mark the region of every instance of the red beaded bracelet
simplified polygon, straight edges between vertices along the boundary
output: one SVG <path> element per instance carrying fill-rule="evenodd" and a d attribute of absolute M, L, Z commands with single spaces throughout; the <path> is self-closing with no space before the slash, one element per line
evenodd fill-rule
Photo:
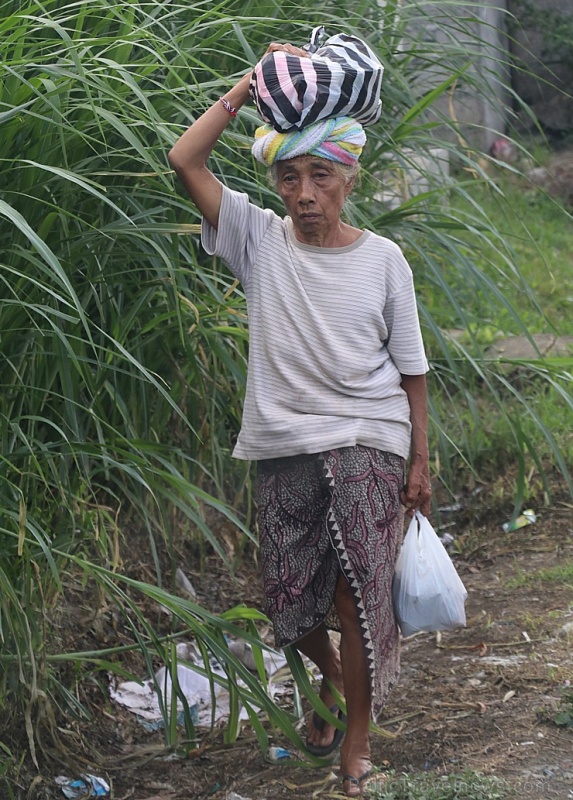
<path fill-rule="evenodd" d="M 227 101 L 224 97 L 218 98 L 226 110 L 232 117 L 236 117 L 237 113 L 237 109 L 231 106 L 228 100 Z"/>

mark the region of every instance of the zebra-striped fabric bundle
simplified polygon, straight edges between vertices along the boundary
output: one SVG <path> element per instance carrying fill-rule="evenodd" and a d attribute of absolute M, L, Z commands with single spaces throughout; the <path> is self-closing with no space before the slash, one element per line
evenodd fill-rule
<path fill-rule="evenodd" d="M 300 130 L 317 121 L 340 116 L 352 117 L 365 126 L 375 123 L 380 118 L 381 106 L 380 94 L 383 68 L 373 51 L 360 39 L 352 35 L 340 34 L 331 37 L 313 52 L 312 39 L 318 38 L 315 30 L 308 49 L 310 57 L 300 57 L 281 51 L 268 53 L 259 61 L 254 70 L 250 87 L 251 95 L 263 120 L 281 132 Z"/>

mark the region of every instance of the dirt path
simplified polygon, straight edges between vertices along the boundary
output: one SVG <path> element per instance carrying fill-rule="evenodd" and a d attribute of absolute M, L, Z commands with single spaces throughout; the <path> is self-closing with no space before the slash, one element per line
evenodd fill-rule
<path fill-rule="evenodd" d="M 566 694 L 573 724 L 573 509 L 567 500 L 540 514 L 536 524 L 509 534 L 502 533 L 498 517 L 486 524 L 453 518 L 451 531 L 455 536 L 456 564 L 469 592 L 466 629 L 444 634 L 420 634 L 402 642 L 402 678 L 390 697 L 383 725 L 393 736 L 375 736 L 373 742 L 373 761 L 381 768 L 414 775 L 427 772 L 459 774 L 471 769 L 506 779 L 520 800 L 573 800 L 573 726 L 558 726 L 555 721 Z M 342 798 L 337 764 L 313 769 L 296 762 L 296 757 L 274 765 L 264 758 L 248 725 L 244 727 L 236 745 L 224 746 L 221 731 L 205 732 L 200 747 L 182 758 L 165 751 L 161 732 L 146 732 L 130 712 L 106 698 L 105 677 L 101 686 L 94 682 L 83 699 L 93 708 L 92 721 L 66 724 L 67 766 L 63 766 L 61 749 L 48 760 L 33 792 L 29 784 L 17 800 L 62 800 L 62 791 L 54 787 L 53 776 L 73 770 L 104 775 L 112 787 L 112 800 L 279 800 L 283 798 Z M 255 566 L 247 563 L 234 583 L 214 559 L 191 575 L 202 605 L 217 611 L 245 601 L 258 605 Z M 271 735 L 271 744 L 285 746 L 285 741 Z M 109 637 L 116 636 L 110 611 Z"/>
<path fill-rule="evenodd" d="M 385 725 L 394 737 L 375 737 L 373 757 L 378 766 L 411 773 L 429 771 L 461 773 L 469 769 L 504 777 L 522 800 L 545 798 L 573 799 L 573 729 L 554 722 L 568 684 L 573 694 L 573 634 L 563 635 L 564 626 L 573 622 L 573 524 L 571 509 L 563 505 L 560 509 L 540 514 L 537 524 L 505 535 L 498 524 L 468 526 L 466 534 L 458 534 L 456 542 L 464 557 L 457 557 L 458 568 L 469 591 L 466 629 L 442 635 L 421 634 L 403 642 L 402 679 L 390 698 Z M 141 756 L 136 769 L 129 758 L 123 770 L 112 772 L 114 798 L 141 800 L 186 800 L 204 798 L 246 800 L 278 798 L 341 798 L 336 763 L 328 768 L 304 768 L 289 761 L 274 766 L 263 758 L 248 728 L 235 746 L 225 747 L 218 736 L 186 759 L 150 758 L 156 746 L 116 708 L 114 712 L 117 739 L 123 738 L 126 754 Z"/>

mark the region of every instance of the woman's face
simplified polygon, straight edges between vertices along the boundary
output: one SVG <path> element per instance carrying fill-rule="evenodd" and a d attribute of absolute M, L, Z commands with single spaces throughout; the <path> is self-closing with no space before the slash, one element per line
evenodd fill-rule
<path fill-rule="evenodd" d="M 297 239 L 305 243 L 328 247 L 328 239 L 340 228 L 340 215 L 345 200 L 352 188 L 354 181 L 341 176 L 333 162 L 315 156 L 305 155 L 291 159 L 277 162 L 277 190 L 293 223 Z"/>

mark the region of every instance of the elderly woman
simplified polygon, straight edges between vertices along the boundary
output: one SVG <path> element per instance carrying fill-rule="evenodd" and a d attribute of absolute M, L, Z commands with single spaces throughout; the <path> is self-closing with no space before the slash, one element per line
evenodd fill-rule
<path fill-rule="evenodd" d="M 252 153 L 269 167 L 288 216 L 284 218 L 251 204 L 246 195 L 229 190 L 207 169 L 206 162 L 220 135 L 249 97 L 249 75 L 245 76 L 184 133 L 168 155 L 171 163 L 203 217 L 203 244 L 208 253 L 220 255 L 243 285 L 247 300 L 250 335 L 249 366 L 242 425 L 234 456 L 257 462 L 257 501 L 262 571 L 267 607 L 278 647 L 293 645 L 317 664 L 323 676 L 319 696 L 332 714 L 327 721 L 314 712 L 307 721 L 307 749 L 320 757 L 335 751 L 343 738 L 340 755 L 344 794 L 360 797 L 371 771 L 369 721 L 377 719 L 399 672 L 399 635 L 392 607 L 391 582 L 403 531 L 404 507 L 429 512 L 430 489 L 427 434 L 426 363 L 417 314 L 411 271 L 398 246 L 380 235 L 348 225 L 340 215 L 354 183 L 365 135 L 360 125 L 347 117 L 319 122 L 300 132 L 281 134 L 267 128 L 258 129 Z M 291 45 L 273 44 L 268 49 L 307 55 Z M 346 715 L 338 708 L 332 689 L 344 696 Z M 327 629 L 340 630 L 340 648 L 332 642 Z"/>

